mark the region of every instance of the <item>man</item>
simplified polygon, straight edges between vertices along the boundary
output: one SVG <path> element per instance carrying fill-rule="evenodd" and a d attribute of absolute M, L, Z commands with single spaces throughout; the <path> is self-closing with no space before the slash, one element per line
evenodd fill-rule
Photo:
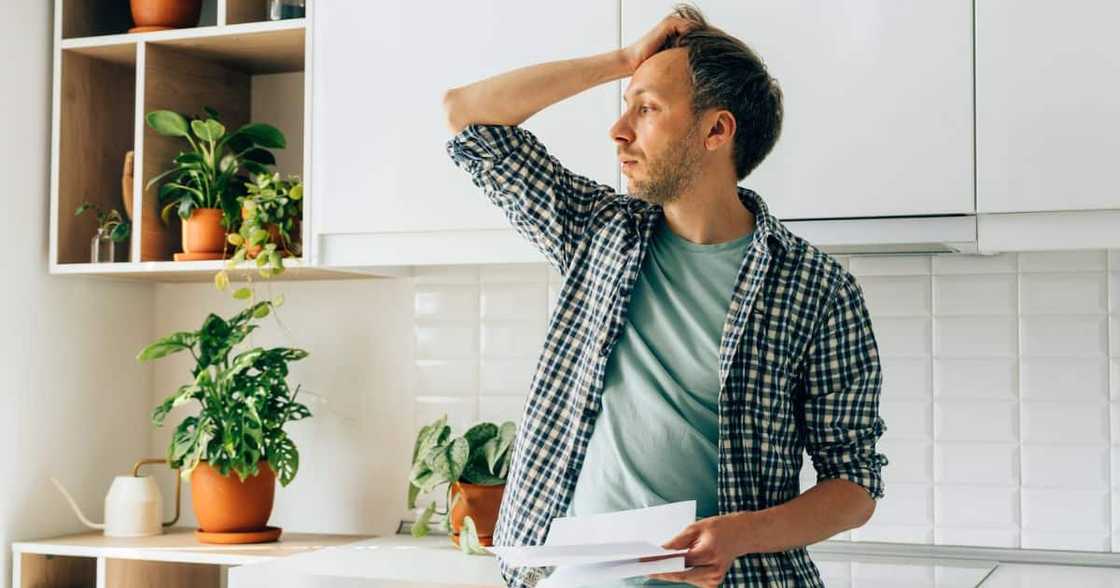
<path fill-rule="evenodd" d="M 888 462 L 874 447 L 886 427 L 878 413 L 881 376 L 877 346 L 859 285 L 834 259 L 788 231 L 756 192 L 737 186 L 767 155 L 780 135 L 782 94 L 756 55 L 740 41 L 711 26 L 694 7 L 680 6 L 635 44 L 615 52 L 521 68 L 446 92 L 444 102 L 452 138 L 447 151 L 522 235 L 536 245 L 565 278 L 515 444 L 495 542 L 500 545 L 541 545 L 553 517 L 622 510 L 695 498 L 700 518 L 664 547 L 688 550 L 685 572 L 652 576 L 649 581 L 701 586 L 822 586 L 819 573 L 803 547 L 867 523 L 883 490 L 880 468 Z M 628 196 L 565 169 L 521 123 L 547 106 L 602 83 L 630 76 L 624 112 L 610 130 L 627 182 Z M 545 571 L 514 568 L 499 562 L 509 586 L 533 586 Z M 803 449 L 812 457 L 819 483 L 798 496 Z"/>

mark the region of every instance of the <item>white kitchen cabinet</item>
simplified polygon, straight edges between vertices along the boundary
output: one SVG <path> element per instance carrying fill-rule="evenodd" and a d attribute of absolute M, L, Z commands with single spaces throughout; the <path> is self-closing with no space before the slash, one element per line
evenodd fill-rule
<path fill-rule="evenodd" d="M 978 206 L 981 213 L 999 213 L 1120 209 L 1120 194 L 1115 177 L 1116 160 L 1120 150 L 1120 40 L 1115 31 L 1120 18 L 1120 3 L 1086 0 L 1057 3 L 1043 0 L 983 0 L 976 3 L 976 71 Z"/>
<path fill-rule="evenodd" d="M 313 30 L 314 91 L 313 177 L 315 192 L 322 195 L 313 218 L 325 250 L 324 263 L 413 263 L 471 261 L 458 258 L 458 246 L 477 247 L 481 241 L 523 248 L 514 257 L 543 261 L 543 256 L 527 252 L 501 212 L 471 183 L 469 173 L 455 167 L 444 149 L 452 135 L 446 127 L 441 101 L 444 90 L 519 67 L 547 61 L 587 56 L 618 48 L 618 2 L 594 0 L 542 3 L 513 0 L 380 2 L 364 0 L 331 0 L 317 4 Z M 540 112 L 525 123 L 568 168 L 609 185 L 618 186 L 618 171 L 608 129 L 618 115 L 618 82 L 605 84 Z M 478 260 L 484 260 L 493 248 L 481 247 Z"/>
<path fill-rule="evenodd" d="M 760 192 L 779 218 L 794 219 L 974 214 L 971 43 L 971 1 L 963 0 L 930 2 L 799 0 L 697 0 L 696 4 L 712 24 L 740 38 L 759 54 L 783 89 L 785 109 L 782 135 L 771 154 L 742 184 Z M 622 43 L 632 43 L 670 12 L 673 0 L 622 0 Z"/>

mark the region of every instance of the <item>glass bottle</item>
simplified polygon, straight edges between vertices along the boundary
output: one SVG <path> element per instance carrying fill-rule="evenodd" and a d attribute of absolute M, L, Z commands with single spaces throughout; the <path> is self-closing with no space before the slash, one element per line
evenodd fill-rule
<path fill-rule="evenodd" d="M 269 20 L 278 20 L 305 17 L 305 4 L 306 0 L 269 0 Z"/>
<path fill-rule="evenodd" d="M 99 227 L 96 234 L 91 240 L 91 263 L 111 263 L 115 262 L 115 247 L 116 243 L 110 238 L 110 232 L 104 229 Z"/>

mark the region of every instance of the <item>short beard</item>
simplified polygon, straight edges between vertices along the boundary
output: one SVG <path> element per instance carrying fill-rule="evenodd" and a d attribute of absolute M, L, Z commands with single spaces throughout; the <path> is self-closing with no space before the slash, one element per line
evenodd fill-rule
<path fill-rule="evenodd" d="M 683 192 L 694 180 L 698 170 L 701 153 L 692 147 L 692 143 L 696 136 L 699 126 L 698 121 L 694 121 L 687 134 L 672 145 L 664 155 L 654 160 L 647 160 L 648 180 L 634 180 L 632 196 L 656 205 L 664 206 L 678 199 Z"/>

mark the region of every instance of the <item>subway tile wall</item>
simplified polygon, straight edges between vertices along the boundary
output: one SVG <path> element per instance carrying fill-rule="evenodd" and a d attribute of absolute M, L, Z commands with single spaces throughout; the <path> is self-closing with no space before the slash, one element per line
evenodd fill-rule
<path fill-rule="evenodd" d="M 891 461 L 884 469 L 886 492 L 869 524 L 832 538 L 840 540 L 1120 552 L 1120 249 L 994 255 L 914 255 L 836 256 L 860 282 L 872 317 L 883 370 L 881 413 L 888 427 L 878 447 Z M 517 265 L 433 267 L 420 270 L 414 278 L 415 363 L 411 384 L 416 410 L 414 429 L 446 412 L 458 432 L 478 420 L 519 420 L 561 277 L 546 264 Z M 801 490 L 815 484 L 815 473 L 806 455 Z"/>

